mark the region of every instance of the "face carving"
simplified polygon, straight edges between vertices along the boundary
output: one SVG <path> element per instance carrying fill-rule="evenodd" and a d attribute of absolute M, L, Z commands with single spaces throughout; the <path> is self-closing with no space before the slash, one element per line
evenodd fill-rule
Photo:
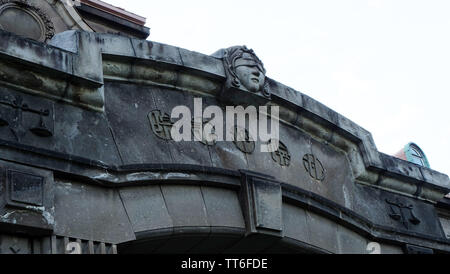
<path fill-rule="evenodd" d="M 253 59 L 252 55 L 248 53 L 244 53 L 242 57 L 236 60 L 235 65 L 235 71 L 236 75 L 240 82 L 248 91 L 253 92 L 257 92 L 263 89 L 265 80 L 265 75 L 262 66 L 258 65 Z"/>
<path fill-rule="evenodd" d="M 228 73 L 227 74 L 231 82 L 231 85 L 238 88 L 245 89 L 253 93 L 262 93 L 265 97 L 270 97 L 270 94 L 265 90 L 266 74 L 263 64 L 259 58 L 255 55 L 254 51 L 243 46 L 235 46 L 225 50 L 224 60 L 226 69 Z"/>

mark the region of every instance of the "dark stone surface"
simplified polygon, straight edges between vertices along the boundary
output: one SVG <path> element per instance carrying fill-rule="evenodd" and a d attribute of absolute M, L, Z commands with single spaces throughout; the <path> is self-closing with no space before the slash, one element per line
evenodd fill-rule
<path fill-rule="evenodd" d="M 337 253 L 339 249 L 338 248 L 338 225 L 332 221 L 310 212 L 307 212 L 306 216 L 308 231 L 309 238 L 308 243 L 320 248 L 327 250 L 333 253 Z"/>
<path fill-rule="evenodd" d="M 238 242 L 234 245 L 227 249 L 222 253 L 227 254 L 258 254 L 262 253 L 267 250 L 271 250 L 269 249 L 280 240 L 280 238 L 268 235 L 260 234 L 253 234 L 244 238 L 243 238 Z"/>
<path fill-rule="evenodd" d="M 217 144 L 213 146 L 209 147 L 211 157 L 213 166 L 218 167 L 234 170 L 244 169 L 248 169 L 247 159 L 247 155 L 239 150 L 233 142 L 229 142 L 223 141 L 225 142 L 217 142 Z"/>
<path fill-rule="evenodd" d="M 208 146 L 198 142 L 175 142 L 171 140 L 163 140 L 154 134 L 151 128 L 150 122 L 147 116 L 151 111 L 158 110 L 170 116 L 173 108 L 180 105 L 184 105 L 193 109 L 194 97 L 183 92 L 152 87 L 108 83 L 106 88 L 109 99 L 107 101 L 107 113 L 116 138 L 117 143 L 125 164 L 148 163 L 172 163 L 195 164 L 206 166 L 211 166 L 212 164 Z M 117 112 L 117 109 L 123 108 L 124 104 L 129 111 L 123 111 Z"/>
<path fill-rule="evenodd" d="M 418 165 L 412 164 L 406 161 L 384 154 L 380 154 L 382 163 L 383 161 L 383 166 L 390 172 L 400 175 L 406 175 L 413 181 L 414 179 L 418 181 L 423 181 L 424 179 L 420 170 L 420 168 Z"/>
<path fill-rule="evenodd" d="M 4 102 L 15 102 L 22 106 L 20 110 L 4 104 L 0 106 L 8 112 L 15 112 L 18 119 L 13 120 L 10 113 L 5 118 L 9 124 L 0 128 L 0 139 L 7 141 L 14 142 L 24 145 L 72 155 L 89 159 L 93 159 L 110 164 L 120 164 L 120 160 L 105 116 L 100 113 L 85 110 L 66 104 L 56 103 L 38 96 L 33 96 L 2 87 L 0 87 L 0 95 Z M 43 135 L 42 130 L 34 132 L 32 130 L 43 127 L 48 130 L 49 135 Z M 49 111 L 47 115 L 42 115 L 42 122 L 39 115 L 36 111 Z"/>
<path fill-rule="evenodd" d="M 116 36 L 73 32 L 59 35 L 53 42 L 76 54 L 0 33 L 0 57 L 18 68 L 26 67 L 26 89 L 32 84 L 43 86 L 41 81 L 28 72 L 29 67 L 56 74 L 71 84 L 92 86 L 93 100 L 82 101 L 98 107 L 96 111 L 60 102 L 0 86 L 0 109 L 0 158 L 11 163 L 1 162 L 2 174 L 0 188 L 0 230 L 35 235 L 50 235 L 110 243 L 128 243 L 129 251 L 166 253 L 181 252 L 197 253 L 202 251 L 254 253 L 270 251 L 364 253 L 368 239 L 381 242 L 382 252 L 401 253 L 395 242 L 446 250 L 450 244 L 443 233 L 434 205 L 418 198 L 433 199 L 450 188 L 448 177 L 435 171 L 419 167 L 378 152 L 370 133 L 315 100 L 271 79 L 267 81 L 272 97 L 272 103 L 281 104 L 292 112 L 289 121 L 301 129 L 281 124 L 280 140 L 288 149 L 291 157 L 289 165 L 281 166 L 270 153 L 261 153 L 259 139 L 254 153 L 244 153 L 231 142 L 221 142 L 211 146 L 196 142 L 177 142 L 162 139 L 153 132 L 148 116 L 151 111 L 158 110 L 169 115 L 175 106 L 186 105 L 192 110 L 194 97 L 203 97 L 203 109 L 218 102 L 217 86 L 208 84 L 225 82 L 222 63 L 216 58 L 158 43 Z M 173 76 L 165 83 L 143 84 L 137 79 L 127 79 L 128 83 L 107 80 L 102 89 L 102 57 L 129 65 L 131 69 L 145 70 L 147 66 L 158 71 L 157 77 Z M 338 133 L 359 148 L 350 153 L 360 154 L 364 162 L 357 166 L 351 166 L 344 152 L 334 146 L 333 133 Z M 375 185 L 393 188 L 389 192 L 355 182 L 353 176 L 368 170 L 374 172 L 380 179 Z M 269 99 L 238 90 L 244 96 L 231 98 L 239 102 L 269 104 Z M 183 82 L 196 81 L 202 78 L 206 91 L 187 92 Z M 106 104 L 104 114 L 98 101 L 104 87 Z M 403 187 L 402 182 L 413 189 L 412 193 L 392 193 Z M 26 164 L 34 167 L 19 167 L 11 162 Z M 302 115 L 310 119 L 299 124 Z M 309 166 L 305 168 L 305 154 L 309 160 Z M 76 94 L 77 99 L 91 94 Z M 61 92 L 69 93 L 71 89 L 62 88 Z M 54 203 L 52 185 L 56 188 Z M 321 128 L 308 124 L 309 120 Z M 239 186 L 239 174 L 243 175 Z"/>
<path fill-rule="evenodd" d="M 244 236 L 244 230 L 242 229 L 207 227 L 199 227 L 196 229 L 186 227 L 169 230 L 162 230 L 145 233 L 145 236 L 140 236 L 141 240 L 119 245 L 119 253 L 128 254 L 178 254 L 220 254 L 241 240 Z"/>
<path fill-rule="evenodd" d="M 224 189 L 208 187 L 201 187 L 201 189 L 206 208 L 209 224 L 213 227 L 226 227 L 245 228 L 245 224 L 238 198 L 238 195 L 236 191 Z"/>
<path fill-rule="evenodd" d="M 342 226 L 338 226 L 338 238 L 339 254 L 368 254 L 367 248 L 368 244 L 368 240 L 353 231 Z"/>
<path fill-rule="evenodd" d="M 196 186 L 177 186 L 165 185 L 161 187 L 164 199 L 166 203 L 169 214 L 173 221 L 173 227 L 191 227 L 198 226 L 202 227 L 210 225 L 208 219 L 207 210 L 202 195 L 200 187 Z"/>
<path fill-rule="evenodd" d="M 325 170 L 325 179 L 322 181 L 315 180 L 310 178 L 311 186 L 312 184 L 311 191 L 324 197 L 326 197 L 336 203 L 352 210 L 354 202 L 354 193 L 355 183 L 353 182 L 352 173 L 347 157 L 343 153 L 339 153 L 329 145 L 325 145 L 311 139 L 311 153 L 319 160 L 320 160 Z"/>
<path fill-rule="evenodd" d="M 10 199 L 12 202 L 16 202 L 20 203 L 33 205 L 38 206 L 43 206 L 44 192 L 44 179 L 43 177 L 16 171 L 10 170 L 7 175 L 8 180 Z"/>
<path fill-rule="evenodd" d="M 308 230 L 307 223 L 306 214 L 305 210 L 295 206 L 289 204 L 283 203 L 283 233 L 284 237 L 286 237 L 300 241 L 307 243 L 309 238 L 308 234 Z"/>
<path fill-rule="evenodd" d="M 248 155 L 249 161 L 249 167 L 253 170 L 274 176 L 281 181 L 321 195 L 343 206 L 352 208 L 353 198 L 352 190 L 354 186 L 351 175 L 351 170 L 347 158 L 343 154 L 338 152 L 329 146 L 322 144 L 307 136 L 299 131 L 289 127 L 282 127 L 280 129 L 281 141 L 286 144 L 291 155 L 291 164 L 287 167 L 282 167 L 273 161 L 272 157 L 267 153 L 262 153 L 257 150 L 253 155 Z M 308 154 L 311 154 L 321 161 L 325 170 L 325 179 L 321 181 L 312 178 L 304 166 L 303 157 Z M 256 148 L 261 146 L 259 141 Z"/>
<path fill-rule="evenodd" d="M 54 136 L 55 116 L 54 103 L 50 100 L 37 96 L 33 96 L 15 91 L 15 90 L 0 86 L 0 108 L 1 118 L 0 139 L 16 142 L 24 144 L 45 147 L 50 147 L 55 140 Z M 47 135 L 33 133 L 33 130 L 40 127 L 47 128 Z M 35 133 L 41 133 L 37 131 Z"/>
<path fill-rule="evenodd" d="M 208 146 L 202 143 L 185 141 L 179 142 L 169 141 L 169 150 L 173 158 L 174 163 L 195 164 L 205 166 L 212 166 L 212 163 Z M 178 106 L 186 106 L 191 109 L 191 115 L 194 116 L 194 96 L 185 92 L 176 91 L 168 89 L 155 89 L 152 93 L 155 103 L 155 109 L 159 109 L 164 112 L 170 115 L 173 109 Z"/>
<path fill-rule="evenodd" d="M 429 255 L 434 254 L 434 253 L 433 249 L 425 248 L 417 246 L 407 244 L 405 248 L 405 253 L 408 254 L 414 254 L 418 255 L 421 254 L 425 254 Z"/>
<path fill-rule="evenodd" d="M 151 41 L 132 39 L 131 40 L 134 49 L 136 53 L 136 57 L 170 64 L 181 65 L 183 64 L 180 55 L 178 48 L 164 44 Z"/>
<path fill-rule="evenodd" d="M 315 182 L 313 182 L 303 166 L 303 159 L 304 155 L 311 153 L 311 139 L 307 136 L 299 131 L 292 128 L 281 125 L 280 130 L 280 137 L 281 141 L 286 145 L 291 155 L 291 164 L 287 167 L 279 167 L 279 165 L 272 161 L 271 165 L 277 166 L 278 171 L 275 177 L 284 182 L 300 187 L 304 189 L 311 190 Z M 259 164 L 255 165 L 259 167 Z"/>
<path fill-rule="evenodd" d="M 276 81 L 272 79 L 268 78 L 267 79 L 267 83 L 271 94 L 273 94 L 277 96 L 282 99 L 284 103 L 288 102 L 296 106 L 303 106 L 303 102 L 302 93 L 299 92 Z"/>
<path fill-rule="evenodd" d="M 174 228 L 173 233 L 170 237 L 166 237 L 162 238 L 164 242 L 155 248 L 154 252 L 158 254 L 183 254 L 187 253 L 204 240 L 208 237 L 210 231 L 209 227 L 196 228 L 184 227 L 177 227 L 179 228 Z"/>
<path fill-rule="evenodd" d="M 135 240 L 135 236 L 131 225 L 120 197 L 118 191 L 113 189 L 106 189 L 65 181 L 57 181 L 55 193 L 55 235 L 72 237 L 89 240 L 99 241 L 111 243 L 120 243 Z"/>
<path fill-rule="evenodd" d="M 172 157 L 169 151 L 169 143 L 157 137 L 152 131 L 148 117 L 149 113 L 157 108 L 152 97 L 152 88 L 144 86 L 139 86 L 127 84 L 120 84 L 111 82 L 107 82 L 105 87 L 106 97 L 106 113 L 124 164 L 127 165 L 133 164 L 154 163 L 173 163 Z M 122 106 L 127 106 L 125 111 Z"/>
<path fill-rule="evenodd" d="M 32 241 L 29 239 L 25 237 L 21 237 L 5 235 L 0 235 L 0 254 L 32 254 Z"/>
<path fill-rule="evenodd" d="M 282 166 L 273 160 L 271 153 L 261 152 L 261 146 L 265 143 L 262 143 L 260 139 L 256 143 L 256 149 L 254 153 L 247 155 L 249 169 L 258 172 L 272 176 L 282 181 L 292 182 L 291 183 L 301 180 L 301 176 L 300 179 L 297 174 L 300 170 L 296 165 L 297 158 L 301 158 L 296 153 L 296 148 L 300 149 L 305 148 L 305 143 L 300 139 L 293 139 L 298 136 L 293 137 L 289 134 L 293 133 L 288 129 L 281 126 L 280 129 L 280 141 L 287 146 L 289 152 L 291 156 L 291 162 L 289 166 Z M 298 145 L 293 146 L 292 143 L 295 140 Z M 292 180 L 293 176 L 297 179 Z"/>
<path fill-rule="evenodd" d="M 234 245 L 244 237 L 244 234 L 228 235 L 220 235 L 220 232 L 217 232 L 212 228 L 211 234 L 206 238 L 205 238 L 194 247 L 189 250 L 188 253 L 193 254 L 222 254 L 223 251 L 229 248 Z"/>
<path fill-rule="evenodd" d="M 204 109 L 208 106 L 216 105 L 221 107 L 224 114 L 223 119 L 224 127 L 223 131 L 224 135 L 223 137 L 224 141 L 217 142 L 214 146 L 209 146 L 210 155 L 212 160 L 212 165 L 215 167 L 225 168 L 233 170 L 246 169 L 248 168 L 248 160 L 249 154 L 245 153 L 238 149 L 234 142 L 226 141 L 226 130 L 227 132 L 226 123 L 226 107 L 220 103 L 214 98 L 203 98 L 204 105 Z"/>
<path fill-rule="evenodd" d="M 423 176 L 425 182 L 432 184 L 435 186 L 440 186 L 445 188 L 449 188 L 450 186 L 450 180 L 448 179 L 448 175 L 443 174 L 431 169 L 423 167 L 420 167 L 421 172 Z"/>
<path fill-rule="evenodd" d="M 40 66 L 46 67 L 62 73 L 71 73 L 73 68 L 72 63 L 72 57 L 70 53 L 62 51 L 60 49 L 51 46 L 18 36 L 12 33 L 0 30 L 0 54 L 11 55 L 22 60 L 40 64 Z"/>
<path fill-rule="evenodd" d="M 200 53 L 180 48 L 179 50 L 182 62 L 183 62 L 183 66 L 194 69 L 198 70 L 199 72 L 206 71 L 210 73 L 219 77 L 225 77 L 225 73 L 222 61 Z"/>
<path fill-rule="evenodd" d="M 386 244 L 382 244 L 381 247 L 381 254 L 392 255 L 404 254 L 404 253 L 401 247 Z"/>
<path fill-rule="evenodd" d="M 307 110 L 309 112 L 303 114 L 308 114 L 309 118 L 313 118 L 316 122 L 321 123 L 325 123 L 322 121 L 325 121 L 334 125 L 338 125 L 338 118 L 337 113 L 333 111 L 324 105 L 319 102 L 316 101 L 310 97 L 304 94 L 302 96 L 303 108 Z"/>
<path fill-rule="evenodd" d="M 162 254 L 172 254 L 176 253 L 180 254 L 184 254 L 188 253 L 206 239 L 207 239 L 210 232 L 210 227 L 198 228 L 180 227 L 174 229 L 174 234 L 169 238 L 167 238 L 167 241 L 159 247 L 155 249 L 155 253 Z"/>
<path fill-rule="evenodd" d="M 55 105 L 55 111 L 56 115 L 55 120 L 55 141 L 52 142 L 53 146 L 51 150 L 89 159 L 93 159 L 111 165 L 121 165 L 120 157 L 108 124 L 107 117 L 103 114 L 95 112 L 82 110 L 82 109 L 68 105 Z"/>
<path fill-rule="evenodd" d="M 7 231 L 11 229 L 17 232 L 24 232 L 33 235 L 51 234 L 55 224 L 54 220 L 55 216 L 54 209 L 54 191 L 53 176 L 52 172 L 21 165 L 0 161 L 1 180 L 0 193 L 0 230 Z"/>
<path fill-rule="evenodd" d="M 287 237 L 285 237 L 277 241 L 269 248 L 261 253 L 274 254 L 325 254 L 329 253 L 324 250 L 319 249 L 304 243 Z"/>
<path fill-rule="evenodd" d="M 149 187 L 137 187 L 122 189 L 120 191 L 120 195 L 122 199 L 128 216 L 133 227 L 134 232 L 136 233 L 153 230 L 173 227 L 173 223 L 165 204 L 164 198 L 161 192 L 160 186 L 151 186 Z"/>
<path fill-rule="evenodd" d="M 248 234 L 272 234 L 278 237 L 282 232 L 282 199 L 281 186 L 279 183 L 272 181 L 270 177 L 249 171 L 242 170 L 242 186 L 239 194 Z"/>
<path fill-rule="evenodd" d="M 354 206 L 354 211 L 359 214 L 366 216 L 373 222 L 381 226 L 396 228 L 397 230 L 412 233 L 417 233 L 438 238 L 445 238 L 434 206 L 430 204 L 422 202 L 416 199 L 405 197 L 399 197 L 399 196 L 386 191 L 374 189 L 364 186 L 357 185 L 355 189 L 355 197 L 357 197 Z M 399 208 L 394 206 L 392 210 L 390 205 L 387 201 L 389 200 L 395 203 L 400 203 L 406 206 L 412 205 L 413 217 L 409 210 L 405 209 L 401 213 Z M 394 219 L 389 215 L 395 212 L 400 215 L 398 220 Z M 415 224 L 409 219 L 416 219 L 420 220 L 420 224 Z"/>
<path fill-rule="evenodd" d="M 276 231 L 282 231 L 282 200 L 281 187 L 279 184 L 257 179 L 253 179 L 252 192 L 254 196 L 254 202 L 256 223 L 256 227 L 259 228 L 268 229 Z"/>

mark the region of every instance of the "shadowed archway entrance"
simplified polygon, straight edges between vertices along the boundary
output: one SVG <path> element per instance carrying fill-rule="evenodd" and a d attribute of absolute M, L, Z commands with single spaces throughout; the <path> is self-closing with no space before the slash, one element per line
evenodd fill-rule
<path fill-rule="evenodd" d="M 197 228 L 183 228 L 167 229 L 141 233 L 137 236 L 138 240 L 118 245 L 118 254 L 220 254 L 224 253 L 255 254 L 267 253 L 276 254 L 283 254 L 287 253 L 292 254 L 326 253 L 325 251 L 295 240 L 287 238 L 281 238 L 269 235 L 257 234 L 245 236 L 245 231 L 241 229 L 231 228 L 208 228 Z"/>

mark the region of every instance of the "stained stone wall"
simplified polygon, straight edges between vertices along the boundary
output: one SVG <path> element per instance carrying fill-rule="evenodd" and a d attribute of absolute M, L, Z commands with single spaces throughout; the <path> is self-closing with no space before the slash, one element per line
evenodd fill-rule
<path fill-rule="evenodd" d="M 265 79 L 265 94 L 253 93 L 240 86 L 228 87 L 230 77 L 224 65 L 224 55 L 210 56 L 163 44 L 121 36 L 73 31 L 56 34 L 47 44 L 30 41 L 0 30 L 0 166 L 1 170 L 0 199 L 0 253 L 161 253 L 182 252 L 197 253 L 242 252 L 261 253 L 404 253 L 450 252 L 450 241 L 446 236 L 438 214 L 437 204 L 450 192 L 449 176 L 379 153 L 370 133 L 349 120 L 306 95 L 269 78 Z M 280 107 L 280 151 L 271 154 L 249 149 L 248 145 L 231 142 L 204 143 L 200 142 L 174 142 L 166 132 L 171 122 L 165 119 L 176 105 L 187 105 L 192 111 L 194 98 L 203 98 L 203 108 L 214 105 L 224 108 L 231 101 L 236 105 L 276 105 Z M 258 149 L 261 144 L 258 140 L 254 145 Z"/>

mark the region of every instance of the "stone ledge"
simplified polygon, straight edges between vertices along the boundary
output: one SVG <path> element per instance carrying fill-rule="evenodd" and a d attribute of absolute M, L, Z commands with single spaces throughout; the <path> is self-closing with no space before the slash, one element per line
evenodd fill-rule
<path fill-rule="evenodd" d="M 193 165 L 167 164 L 157 164 L 122 166 L 108 166 L 102 163 L 61 154 L 55 155 L 51 152 L 47 152 L 47 161 L 37 161 L 32 155 L 38 156 L 46 151 L 35 150 L 30 156 L 29 152 L 25 153 L 30 165 L 37 168 L 53 171 L 55 178 L 61 179 L 66 178 L 83 182 L 89 185 L 95 185 L 109 189 L 113 188 L 124 189 L 136 186 L 144 186 L 159 185 L 163 182 L 169 185 L 208 186 L 237 190 L 241 188 L 240 178 L 241 174 L 237 171 Z M 282 191 L 282 199 L 286 202 L 293 203 L 351 229 L 362 235 L 368 235 L 371 239 L 383 241 L 415 243 L 424 246 L 431 246 L 437 242 L 440 243 L 435 248 L 450 251 L 448 247 L 449 241 L 445 239 L 405 230 L 400 231 L 392 227 L 382 226 L 369 220 L 370 216 L 364 216 L 314 193 L 280 182 Z M 154 174 L 179 174 L 170 179 L 163 176 L 154 178 Z M 24 162 L 26 158 L 15 157 L 14 161 Z M 55 164 L 52 164 L 48 156 L 55 159 Z M 129 182 L 130 175 L 137 180 Z M 393 238 L 390 234 L 397 235 Z"/>
<path fill-rule="evenodd" d="M 93 78 L 89 75 L 74 71 L 74 64 L 78 59 L 76 54 L 48 45 L 20 37 L 4 31 L 0 31 L 0 61 L 1 65 L 0 74 L 0 82 L 4 85 L 12 87 L 32 94 L 36 94 L 94 110 L 102 111 L 104 107 L 103 82 L 101 78 Z"/>
<path fill-rule="evenodd" d="M 11 62 L 4 70 L 7 79 L 12 79 L 8 85 L 27 91 L 56 99 L 60 98 L 66 102 L 100 111 L 104 110 L 104 99 L 103 83 L 104 79 L 110 77 L 115 80 L 168 86 L 215 97 L 226 79 L 221 59 L 163 44 L 115 35 L 72 31 L 68 31 L 55 35 L 49 46 L 18 37 L 5 32 L 0 32 L 0 55 L 4 61 Z M 370 133 L 348 119 L 309 97 L 269 78 L 269 86 L 273 95 L 273 102 L 282 106 L 282 120 L 317 138 L 322 142 L 332 144 L 345 152 L 351 164 L 355 181 L 393 191 L 435 202 L 444 196 L 446 191 L 450 193 L 450 183 L 448 176 L 423 168 L 418 172 L 417 167 L 409 163 L 402 163 L 395 167 L 387 165 L 385 161 L 399 163 L 379 153 Z M 17 66 L 27 68 L 24 73 L 18 73 Z M 380 175 L 387 178 L 384 185 L 380 185 Z M 55 72 L 49 76 L 44 70 Z"/>

